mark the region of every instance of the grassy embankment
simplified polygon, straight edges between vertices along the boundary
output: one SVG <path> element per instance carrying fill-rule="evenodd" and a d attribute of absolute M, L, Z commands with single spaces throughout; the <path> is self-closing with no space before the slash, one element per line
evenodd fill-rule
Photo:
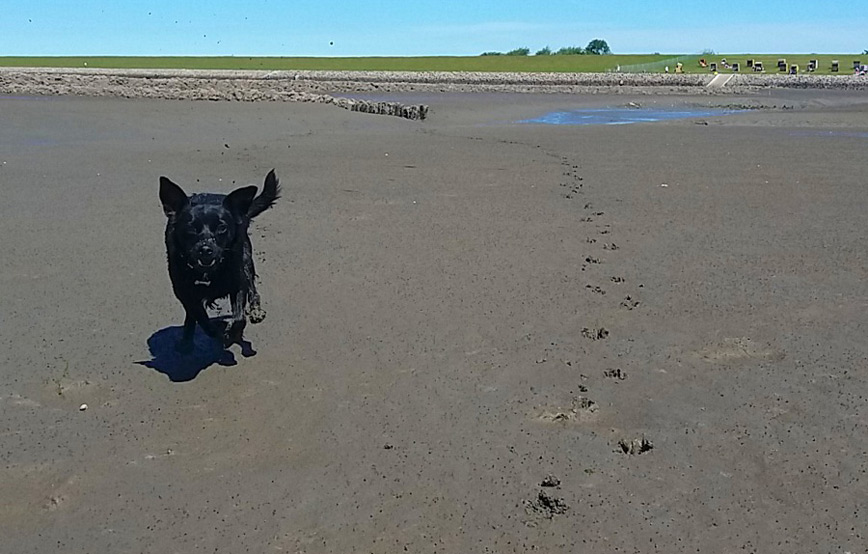
<path fill-rule="evenodd" d="M 600 72 L 613 71 L 619 67 L 628 71 L 662 72 L 666 64 L 673 72 L 676 61 L 682 61 L 686 73 L 708 73 L 709 69 L 701 68 L 698 63 L 701 56 L 710 62 L 719 62 L 722 58 L 741 64 L 741 72 L 749 72 L 745 63 L 747 59 L 762 60 L 766 73 L 777 73 L 777 59 L 785 58 L 788 64 L 799 64 L 801 73 L 806 70 L 810 58 L 819 60 L 818 74 L 831 74 L 831 60 L 840 60 L 840 74 L 851 74 L 853 59 L 868 63 L 868 57 L 852 54 L 829 55 L 783 54 L 719 54 L 712 56 L 688 55 L 683 56 L 661 55 L 586 55 L 427 57 L 348 57 L 344 58 L 312 57 L 188 57 L 0 57 L 0 67 L 80 67 L 101 68 L 187 69 L 282 70 L 452 71 L 487 72 Z M 731 72 L 718 65 L 721 73 Z"/>

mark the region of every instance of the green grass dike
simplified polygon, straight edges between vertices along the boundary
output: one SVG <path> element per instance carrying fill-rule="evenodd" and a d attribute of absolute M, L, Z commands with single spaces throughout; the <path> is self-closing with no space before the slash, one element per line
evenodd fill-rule
<path fill-rule="evenodd" d="M 515 72 L 525 73 L 544 72 L 632 72 L 662 73 L 668 65 L 670 73 L 675 73 L 676 64 L 680 62 L 685 73 L 710 73 L 710 68 L 701 66 L 699 62 L 703 57 L 708 63 L 718 63 L 718 73 L 732 73 L 733 69 L 722 66 L 724 58 L 729 64 L 738 61 L 741 74 L 754 72 L 747 65 L 748 60 L 761 61 L 766 74 L 778 74 L 778 59 L 786 59 L 787 66 L 798 64 L 800 73 L 806 73 L 810 60 L 818 60 L 816 74 L 827 75 L 832 73 L 832 61 L 839 61 L 839 75 L 852 74 L 855 59 L 868 65 L 868 55 L 848 54 L 823 55 L 805 54 L 752 54 L 670 55 L 653 54 L 649 55 L 580 55 L 490 56 L 374 57 L 149 57 L 82 56 L 62 57 L 0 57 L 0 67 L 164 69 L 249 70 L 398 71 Z"/>

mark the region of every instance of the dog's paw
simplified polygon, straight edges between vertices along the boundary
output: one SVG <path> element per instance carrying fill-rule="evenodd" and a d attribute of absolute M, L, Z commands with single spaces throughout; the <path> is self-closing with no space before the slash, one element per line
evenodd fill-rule
<path fill-rule="evenodd" d="M 264 320 L 266 316 L 266 312 L 258 304 L 254 305 L 251 304 L 248 308 L 247 312 L 249 320 L 252 324 L 256 324 L 260 323 Z"/>

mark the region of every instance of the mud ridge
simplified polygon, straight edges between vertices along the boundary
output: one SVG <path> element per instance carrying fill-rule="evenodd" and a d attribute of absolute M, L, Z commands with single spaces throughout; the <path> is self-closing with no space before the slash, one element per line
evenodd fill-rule
<path fill-rule="evenodd" d="M 171 99 L 175 100 L 308 102 L 332 104 L 347 110 L 373 114 L 394 116 L 411 120 L 423 120 L 427 117 L 429 109 L 427 105 L 408 105 L 392 101 L 375 101 L 335 96 L 322 92 L 311 91 L 299 86 L 295 80 L 249 79 L 207 74 L 203 76 L 188 76 L 183 72 L 176 76 L 161 74 L 114 73 L 109 71 L 82 73 L 76 70 L 16 71 L 0 68 L 0 95 L 63 95 L 109 97 Z"/>

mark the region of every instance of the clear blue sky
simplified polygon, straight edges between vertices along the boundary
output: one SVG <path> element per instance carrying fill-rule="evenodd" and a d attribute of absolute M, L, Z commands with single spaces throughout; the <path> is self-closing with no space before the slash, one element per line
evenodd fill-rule
<path fill-rule="evenodd" d="M 486 0 L 401 2 L 394 0 L 342 2 L 331 0 L 212 0 L 208 2 L 187 2 L 183 0 L 114 1 L 0 0 L 0 55 L 165 55 L 358 56 L 476 55 L 489 50 L 503 51 L 525 46 L 534 51 L 542 47 L 585 46 L 593 38 L 604 38 L 615 53 L 698 53 L 706 48 L 723 53 L 859 53 L 868 48 L 868 0 L 820 2 L 801 0 L 736 0 L 711 2 L 606 0 L 591 2 L 559 0 Z"/>

